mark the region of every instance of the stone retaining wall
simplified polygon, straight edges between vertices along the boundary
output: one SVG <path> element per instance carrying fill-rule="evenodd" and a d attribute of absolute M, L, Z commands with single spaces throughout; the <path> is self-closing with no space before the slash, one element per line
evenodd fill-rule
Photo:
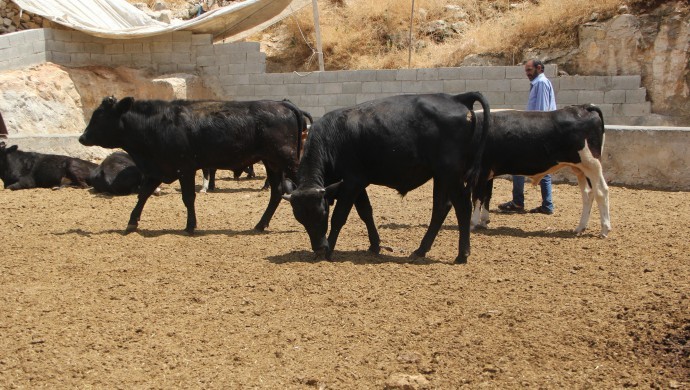
<path fill-rule="evenodd" d="M 299 73 L 265 73 L 266 59 L 257 42 L 223 43 L 213 45 L 211 35 L 176 32 L 132 40 L 103 39 L 75 31 L 47 29 L 33 29 L 0 36 L 0 71 L 27 67 L 47 61 L 70 67 L 79 67 L 92 65 L 109 66 L 122 66 L 149 70 L 160 74 L 184 72 L 200 75 L 217 96 L 226 99 L 244 100 L 289 98 L 303 109 L 318 117 L 331 110 L 394 94 L 439 92 L 454 93 L 477 91 L 484 93 L 493 108 L 525 108 L 529 86 L 522 66 L 473 66 L 448 68 L 383 70 L 364 70 Z M 558 76 L 556 65 L 547 65 L 546 73 L 553 83 L 559 105 L 593 103 L 601 108 L 607 124 L 637 124 L 650 114 L 651 103 L 646 100 L 646 89 L 641 87 L 640 75 L 616 76 Z"/>

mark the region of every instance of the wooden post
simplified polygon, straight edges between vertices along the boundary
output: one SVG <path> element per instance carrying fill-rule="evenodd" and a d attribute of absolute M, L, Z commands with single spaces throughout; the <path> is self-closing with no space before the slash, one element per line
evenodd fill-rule
<path fill-rule="evenodd" d="M 412 0 L 411 15 L 410 19 L 409 38 L 408 59 L 408 68 L 411 68 L 411 59 L 413 43 L 412 40 L 413 21 L 414 11 L 414 0 Z"/>
<path fill-rule="evenodd" d="M 313 6 L 314 23 L 315 27 L 316 39 L 317 50 L 319 65 L 319 70 L 324 72 L 324 63 L 322 47 L 320 28 L 318 8 L 317 0 L 312 0 Z"/>

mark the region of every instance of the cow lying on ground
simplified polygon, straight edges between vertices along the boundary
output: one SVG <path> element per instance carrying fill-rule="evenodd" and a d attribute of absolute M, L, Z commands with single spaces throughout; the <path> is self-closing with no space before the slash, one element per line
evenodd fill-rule
<path fill-rule="evenodd" d="M 384 98 L 329 112 L 313 124 L 298 171 L 298 187 L 289 195 L 284 196 L 292 205 L 294 216 L 306 228 L 314 252 L 324 252 L 326 259 L 331 259 L 339 233 L 344 224 L 353 205 L 367 228 L 370 244 L 369 251 L 377 254 L 380 250 L 380 241 L 366 187 L 371 184 L 383 185 L 394 189 L 403 195 L 434 178 L 433 209 L 430 225 L 418 249 L 412 254 L 422 258 L 429 250 L 452 204 L 460 227 L 459 250 L 455 263 L 465 263 L 470 253 L 470 220 L 471 212 L 470 189 L 464 185 L 465 180 L 474 181 L 478 174 L 488 121 L 481 128 L 477 127 L 472 109 L 475 102 L 480 102 L 488 119 L 489 105 L 481 94 L 476 92 L 452 96 L 447 94 L 403 95 Z M 328 240 L 326 236 L 328 228 L 329 206 L 336 199 Z"/>
<path fill-rule="evenodd" d="M 555 172 L 564 167 L 570 167 L 577 177 L 581 191 L 583 206 L 580 222 L 575 231 L 580 234 L 586 229 L 589 218 L 593 200 L 597 200 L 601 221 L 601 236 L 606 237 L 611 229 L 609 214 L 608 187 L 602 173 L 601 159 L 604 142 L 604 125 L 602 113 L 598 107 L 590 105 L 570 106 L 559 110 L 547 112 L 503 110 L 491 112 L 491 128 L 487 138 L 480 178 L 473 192 L 474 210 L 472 220 L 473 227 L 487 227 L 489 220 L 489 209 L 494 177 L 505 174 L 531 176 L 533 183 L 537 183 L 547 174 Z"/>
<path fill-rule="evenodd" d="M 263 161 L 271 188 L 270 200 L 267 209 L 254 229 L 265 230 L 280 201 L 284 176 L 295 177 L 300 149 L 299 139 L 303 123 L 301 110 L 288 102 L 268 101 L 197 101 L 179 100 L 171 101 L 149 100 L 136 101 L 131 96 L 118 101 L 113 97 L 107 97 L 96 110 L 79 141 L 86 146 L 96 145 L 108 148 L 121 148 L 128 152 L 144 176 L 139 192 L 138 201 L 130 216 L 127 232 L 136 230 L 142 210 L 148 198 L 162 182 L 169 183 L 179 179 L 183 201 L 187 209 L 186 231 L 191 235 L 196 227 L 196 217 L 194 208 L 196 171 L 201 168 L 215 168 L 237 170 L 259 161 Z"/>
<path fill-rule="evenodd" d="M 202 169 L 202 185 L 200 191 L 202 193 L 215 190 L 215 174 L 217 169 L 213 168 Z M 300 139 L 302 144 L 301 150 L 303 150 L 303 146 L 306 141 L 309 129 L 313 121 L 311 114 L 303 110 L 302 113 L 306 119 L 308 119 L 309 123 L 304 122 L 305 127 L 302 131 Z M 254 174 L 253 164 L 240 170 L 233 170 L 233 176 L 237 181 L 243 172 L 246 172 L 248 178 L 253 178 L 257 176 Z M 270 185 L 267 179 L 263 184 L 262 190 L 268 189 Z M 282 101 L 292 104 L 291 100 L 285 99 Z M 300 159 L 302 154 L 300 153 Z"/>
<path fill-rule="evenodd" d="M 142 174 L 136 166 L 132 158 L 125 152 L 118 151 L 111 154 L 104 159 L 99 166 L 92 170 L 90 177 L 90 183 L 93 187 L 95 191 L 108 193 L 116 195 L 126 195 L 138 192 L 142 179 Z"/>
<path fill-rule="evenodd" d="M 0 142 L 0 178 L 4 182 L 4 187 L 13 190 L 36 188 L 53 188 L 65 185 L 73 185 L 85 188 L 89 186 L 89 176 L 91 169 L 95 168 L 97 164 L 69 156 L 20 151 L 16 145 L 6 147 L 5 142 Z"/>

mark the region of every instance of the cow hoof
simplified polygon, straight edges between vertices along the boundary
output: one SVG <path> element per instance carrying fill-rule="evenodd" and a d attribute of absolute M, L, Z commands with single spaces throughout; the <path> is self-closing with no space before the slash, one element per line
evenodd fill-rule
<path fill-rule="evenodd" d="M 381 247 L 378 245 L 371 245 L 368 249 L 369 252 L 377 255 L 380 253 Z"/>
<path fill-rule="evenodd" d="M 136 231 L 138 227 L 138 225 L 134 224 L 128 224 L 125 230 L 125 234 L 128 234 Z"/>
<path fill-rule="evenodd" d="M 425 258 L 425 253 L 420 251 L 421 250 L 417 249 L 409 256 L 412 259 L 416 259 Z"/>
<path fill-rule="evenodd" d="M 254 227 L 254 229 L 255 231 L 260 232 L 264 232 L 265 230 L 268 226 L 266 224 L 266 226 L 259 224 Z"/>
<path fill-rule="evenodd" d="M 325 259 L 328 261 L 332 261 L 333 251 L 331 250 L 327 250 L 325 253 Z"/>
<path fill-rule="evenodd" d="M 457 256 L 454 262 L 456 264 L 466 264 L 467 262 L 467 256 Z"/>

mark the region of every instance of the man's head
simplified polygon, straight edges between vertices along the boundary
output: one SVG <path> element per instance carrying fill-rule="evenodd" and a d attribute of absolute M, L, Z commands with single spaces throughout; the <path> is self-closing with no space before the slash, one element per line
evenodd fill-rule
<path fill-rule="evenodd" d="M 530 59 L 525 64 L 525 72 L 529 80 L 531 81 L 544 72 L 544 66 L 543 62 L 537 59 Z"/>

